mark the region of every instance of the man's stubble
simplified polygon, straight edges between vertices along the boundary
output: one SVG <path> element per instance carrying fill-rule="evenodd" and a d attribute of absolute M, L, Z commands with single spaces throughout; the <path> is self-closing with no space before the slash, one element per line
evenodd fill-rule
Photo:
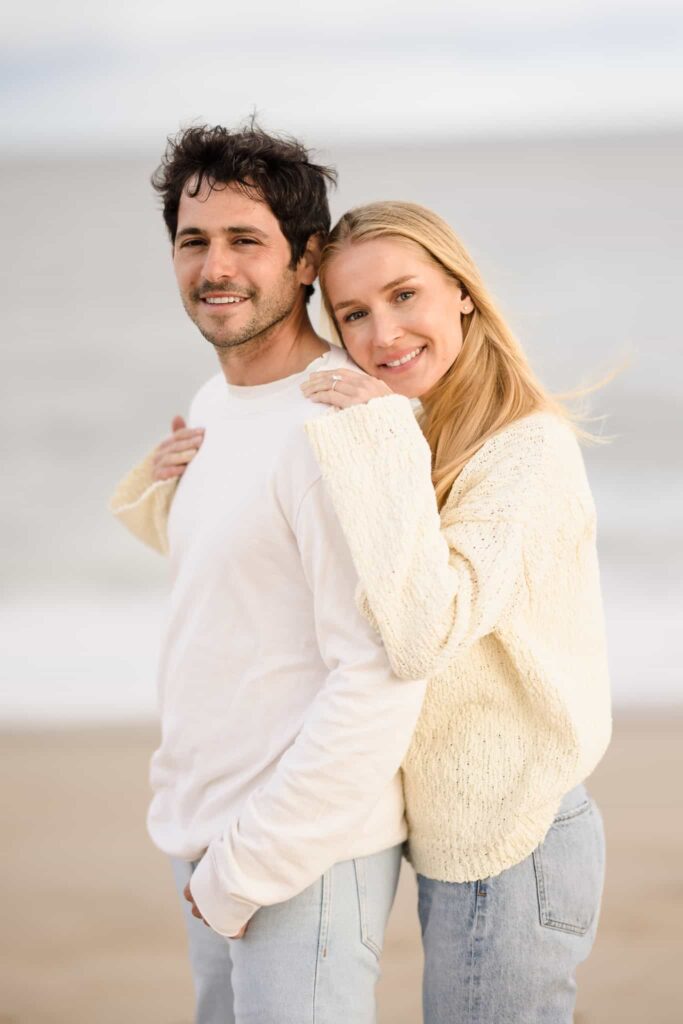
<path fill-rule="evenodd" d="M 249 295 L 248 299 L 255 307 L 251 318 L 238 329 L 231 332 L 220 322 L 211 327 L 201 321 L 197 305 L 202 295 L 214 291 L 236 291 L 232 286 L 224 284 L 205 284 L 187 300 L 185 296 L 181 296 L 184 307 L 188 315 L 203 336 L 219 353 L 238 348 L 253 343 L 254 349 L 261 349 L 268 341 L 278 326 L 286 320 L 293 312 L 298 298 L 299 286 L 292 271 L 291 277 L 284 280 L 276 295 L 271 295 L 264 300 L 258 290 Z"/>

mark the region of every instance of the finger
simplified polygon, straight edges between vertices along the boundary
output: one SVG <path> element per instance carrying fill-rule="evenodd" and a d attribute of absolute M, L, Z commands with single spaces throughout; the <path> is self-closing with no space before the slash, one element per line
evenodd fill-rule
<path fill-rule="evenodd" d="M 155 480 L 160 480 L 167 479 L 173 476 L 178 476 L 182 474 L 193 459 L 197 453 L 197 448 L 176 453 L 168 453 L 156 459 L 153 465 L 152 475 Z"/>
<path fill-rule="evenodd" d="M 197 453 L 198 447 L 187 448 L 177 451 L 169 451 L 165 453 L 162 460 L 160 460 L 159 466 L 167 468 L 171 466 L 188 464 Z"/>
<path fill-rule="evenodd" d="M 153 455 L 153 465 L 156 466 L 166 461 L 168 454 L 192 450 L 196 452 L 203 442 L 203 436 L 199 435 L 181 439 L 169 438 L 155 449 Z"/>
<path fill-rule="evenodd" d="M 311 401 L 318 404 L 324 404 L 341 409 L 346 408 L 351 405 L 356 404 L 351 396 L 342 393 L 337 389 L 333 390 L 329 390 L 317 393 L 309 397 Z"/>
<path fill-rule="evenodd" d="M 302 384 L 302 390 L 305 396 L 309 397 L 313 394 L 329 391 L 333 391 L 350 395 L 359 392 L 359 382 L 348 380 L 338 379 L 331 379 L 314 382 L 307 386 Z"/>
<path fill-rule="evenodd" d="M 196 428 L 192 429 L 185 429 L 164 438 L 157 447 L 156 451 L 165 450 L 189 442 L 193 442 L 199 439 L 203 439 L 205 431 L 201 428 Z"/>
<path fill-rule="evenodd" d="M 301 388 L 312 388 L 317 389 L 330 387 L 335 380 L 340 382 L 344 379 L 342 374 L 333 374 L 329 372 L 312 374 L 301 384 Z"/>
<path fill-rule="evenodd" d="M 203 442 L 204 438 L 200 436 L 181 439 L 175 442 L 164 449 L 164 455 L 175 454 L 185 451 L 197 451 Z"/>
<path fill-rule="evenodd" d="M 156 469 L 153 474 L 154 481 L 161 481 L 182 476 L 185 471 L 186 465 Z"/>
<path fill-rule="evenodd" d="M 311 388 L 317 390 L 330 388 L 336 380 L 338 387 L 343 383 L 350 383 L 352 379 L 344 377 L 340 374 L 321 374 L 312 376 L 302 383 L 302 388 Z"/>
<path fill-rule="evenodd" d="M 184 466 L 190 463 L 198 451 L 198 447 L 194 448 L 186 448 L 182 451 L 161 453 L 154 461 L 153 466 L 154 472 L 165 469 L 181 465 Z"/>
<path fill-rule="evenodd" d="M 357 374 L 350 370 L 346 377 L 330 381 L 323 379 L 318 381 L 306 382 L 301 386 L 302 393 L 311 400 L 315 395 L 331 391 L 344 394 L 353 399 L 354 403 L 366 403 L 373 398 L 386 396 L 394 393 L 391 388 L 382 381 L 367 374 Z"/>
<path fill-rule="evenodd" d="M 369 376 L 367 373 L 359 368 L 354 369 L 346 368 L 339 368 L 335 370 L 315 371 L 310 374 L 308 379 L 333 379 L 336 377 L 346 378 L 361 377 Z"/>
<path fill-rule="evenodd" d="M 185 428 L 175 432 L 166 439 L 165 440 L 173 442 L 177 442 L 194 438 L 195 437 L 203 437 L 205 432 L 204 428 L 199 427 L 195 428 Z"/>
<path fill-rule="evenodd" d="M 181 446 L 189 442 L 193 443 L 198 440 L 202 440 L 205 436 L 205 432 L 203 428 L 198 428 L 180 431 L 164 439 L 164 443 L 170 446 Z"/>
<path fill-rule="evenodd" d="M 182 429 L 186 427 L 186 423 L 183 417 L 179 415 L 173 417 L 171 425 L 171 431 L 175 432 Z"/>

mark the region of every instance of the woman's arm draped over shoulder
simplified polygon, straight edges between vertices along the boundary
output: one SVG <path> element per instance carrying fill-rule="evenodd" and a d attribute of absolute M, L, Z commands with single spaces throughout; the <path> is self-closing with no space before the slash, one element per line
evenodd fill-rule
<path fill-rule="evenodd" d="M 109 504 L 110 510 L 120 522 L 128 528 L 136 537 L 162 554 L 168 554 L 167 524 L 168 512 L 178 482 L 177 478 L 162 480 L 154 480 L 154 451 L 133 468 L 118 484 Z"/>
<path fill-rule="evenodd" d="M 407 398 L 396 396 L 384 397 L 309 421 L 306 429 L 330 492 L 360 578 L 359 605 L 381 634 L 395 673 L 406 678 L 430 676 L 442 670 L 461 650 L 492 631 L 503 618 L 523 580 L 523 523 L 540 484 L 537 472 L 543 447 L 542 431 L 531 431 L 533 438 L 500 436 L 489 441 L 466 467 L 467 484 L 455 486 L 440 516 L 431 480 L 431 454 Z"/>

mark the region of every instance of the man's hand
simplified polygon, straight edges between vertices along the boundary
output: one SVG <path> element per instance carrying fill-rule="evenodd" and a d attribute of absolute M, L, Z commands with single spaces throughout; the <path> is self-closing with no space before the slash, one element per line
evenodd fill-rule
<path fill-rule="evenodd" d="M 153 464 L 153 477 L 155 481 L 171 479 L 182 476 L 189 462 L 193 459 L 202 443 L 204 432 L 202 428 L 193 429 L 187 428 L 184 419 L 180 416 L 175 416 L 172 421 L 172 434 L 163 440 L 155 450 Z"/>
<path fill-rule="evenodd" d="M 184 894 L 185 899 L 191 904 L 191 909 L 192 915 L 200 920 L 208 927 L 210 926 L 203 917 L 196 904 L 194 901 L 190 888 L 189 882 L 185 887 Z M 241 939 L 245 934 L 248 927 L 248 921 L 235 936 L 230 936 L 231 939 Z"/>

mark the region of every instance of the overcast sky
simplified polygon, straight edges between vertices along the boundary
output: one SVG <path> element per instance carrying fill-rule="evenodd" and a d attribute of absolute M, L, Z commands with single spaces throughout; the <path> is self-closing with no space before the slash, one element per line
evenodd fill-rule
<path fill-rule="evenodd" d="M 679 0 L 601 0 L 470 2 L 340 0 L 340 4 L 275 0 L 247 5 L 224 0 L 104 3 L 69 0 L 16 0 L 0 19 L 2 146 L 23 149 L 48 146 L 158 146 L 159 138 L 195 119 L 232 124 L 256 108 L 267 127 L 280 127 L 322 142 L 358 138 L 402 138 L 683 128 L 683 6 Z"/>

